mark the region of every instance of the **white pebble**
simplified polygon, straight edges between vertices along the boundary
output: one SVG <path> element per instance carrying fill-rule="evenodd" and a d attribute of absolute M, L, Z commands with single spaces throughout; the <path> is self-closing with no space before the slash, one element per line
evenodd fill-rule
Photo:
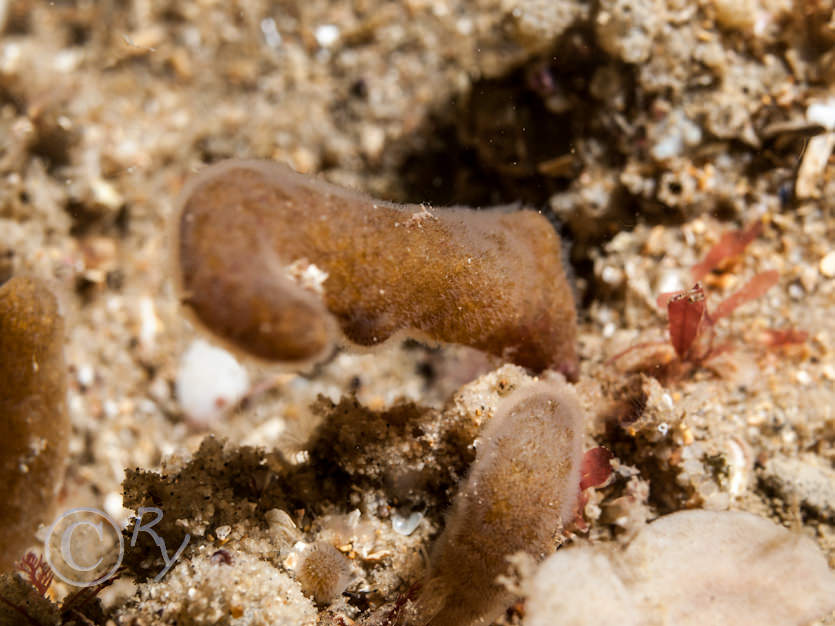
<path fill-rule="evenodd" d="M 270 17 L 261 20 L 260 24 L 260 28 L 267 45 L 273 48 L 278 48 L 281 44 L 282 38 L 278 30 L 274 19 Z"/>
<path fill-rule="evenodd" d="M 622 283 L 624 278 L 623 272 L 618 268 L 611 266 L 605 266 L 601 273 L 601 277 L 604 282 L 610 285 L 616 286 Z"/>
<path fill-rule="evenodd" d="M 325 24 L 317 27 L 314 32 L 314 37 L 319 45 L 324 48 L 332 46 L 338 39 L 340 35 L 339 29 L 336 25 L 330 24 Z"/>
<path fill-rule="evenodd" d="M 93 383 L 95 379 L 95 373 L 93 369 L 90 365 L 80 365 L 77 371 L 77 379 L 79 383 L 82 387 L 90 387 Z"/>
<path fill-rule="evenodd" d="M 407 536 L 411 534 L 417 527 L 423 518 L 423 514 L 419 512 L 414 512 L 407 517 L 402 517 L 396 513 L 392 517 L 392 529 L 399 534 Z"/>
<path fill-rule="evenodd" d="M 828 278 L 832 278 L 835 277 L 835 250 L 825 255 L 820 261 L 819 267 L 821 273 Z"/>
<path fill-rule="evenodd" d="M 102 406 L 105 414 L 108 419 L 114 418 L 119 412 L 119 408 L 116 402 L 111 399 L 106 399 Z"/>
<path fill-rule="evenodd" d="M 203 425 L 208 425 L 222 417 L 226 409 L 239 401 L 249 388 L 249 379 L 246 371 L 230 353 L 201 339 L 196 339 L 190 346 L 181 359 L 176 382 L 176 394 L 182 408 L 188 418 Z"/>
<path fill-rule="evenodd" d="M 804 386 L 809 384 L 813 381 L 810 376 L 806 371 L 802 370 L 798 370 L 795 374 L 795 379 L 797 383 Z"/>
<path fill-rule="evenodd" d="M 106 494 L 104 501 L 104 508 L 106 512 L 112 519 L 121 521 L 124 516 L 123 513 L 123 498 L 121 494 L 117 492 L 110 492 Z"/>
<path fill-rule="evenodd" d="M 828 130 L 835 130 L 835 98 L 829 98 L 829 99 L 812 103 L 807 108 L 806 116 L 808 121 L 819 124 Z"/>
<path fill-rule="evenodd" d="M 112 184 L 100 178 L 96 178 L 90 183 L 92 192 L 97 203 L 109 209 L 114 210 L 118 209 L 124 202 L 123 198 Z"/>
<path fill-rule="evenodd" d="M 157 315 L 153 299 L 147 295 L 143 295 L 139 301 L 139 309 L 140 325 L 139 338 L 140 346 L 146 350 L 151 350 L 155 345 L 156 336 L 160 329 L 161 323 Z"/>
<path fill-rule="evenodd" d="M 686 288 L 684 280 L 678 271 L 674 270 L 667 270 L 662 273 L 658 280 L 657 289 L 658 293 L 669 293 L 683 290 Z"/>

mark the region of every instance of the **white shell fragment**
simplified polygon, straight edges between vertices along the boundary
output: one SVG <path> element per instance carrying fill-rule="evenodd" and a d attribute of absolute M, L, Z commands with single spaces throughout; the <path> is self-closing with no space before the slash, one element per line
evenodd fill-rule
<path fill-rule="evenodd" d="M 340 30 L 336 25 L 330 24 L 324 24 L 315 28 L 314 32 L 314 36 L 319 46 L 327 48 L 334 45 L 338 40 L 340 36 Z"/>
<path fill-rule="evenodd" d="M 835 277 L 835 250 L 827 254 L 820 260 L 819 267 L 821 274 L 828 278 L 832 278 Z"/>
<path fill-rule="evenodd" d="M 419 512 L 412 512 L 408 517 L 403 517 L 398 514 L 394 514 L 392 517 L 392 529 L 399 534 L 407 536 L 413 533 L 423 518 L 423 514 Z"/>
<path fill-rule="evenodd" d="M 185 414 L 192 421 L 207 427 L 219 419 L 229 407 L 233 406 L 244 396 L 250 385 L 247 372 L 230 353 L 201 339 L 195 339 L 182 356 L 176 379 L 176 395 Z"/>
<path fill-rule="evenodd" d="M 811 138 L 808 143 L 799 168 L 795 188 L 795 192 L 798 198 L 804 199 L 809 198 L 816 198 L 820 196 L 819 184 L 821 180 L 829 158 L 835 146 L 835 132 L 828 132 Z"/>
<path fill-rule="evenodd" d="M 816 123 L 831 131 L 835 129 L 835 98 L 831 98 L 821 101 L 817 101 L 810 104 L 807 109 L 806 117 L 809 122 Z"/>

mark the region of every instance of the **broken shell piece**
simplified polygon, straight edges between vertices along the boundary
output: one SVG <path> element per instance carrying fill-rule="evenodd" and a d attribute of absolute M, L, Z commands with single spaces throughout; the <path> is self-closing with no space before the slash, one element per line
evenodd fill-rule
<path fill-rule="evenodd" d="M 819 266 L 821 274 L 828 278 L 832 278 L 835 277 L 835 250 L 826 254 L 820 261 Z"/>
<path fill-rule="evenodd" d="M 801 199 L 820 197 L 819 181 L 820 182 L 830 156 L 835 146 L 835 132 L 830 132 L 810 138 L 808 143 L 799 168 L 795 188 L 796 196 Z"/>
<path fill-rule="evenodd" d="M 396 514 L 392 516 L 392 529 L 399 534 L 407 536 L 411 534 L 416 529 L 423 518 L 423 514 L 420 512 L 412 512 L 409 516 L 405 517 Z"/>

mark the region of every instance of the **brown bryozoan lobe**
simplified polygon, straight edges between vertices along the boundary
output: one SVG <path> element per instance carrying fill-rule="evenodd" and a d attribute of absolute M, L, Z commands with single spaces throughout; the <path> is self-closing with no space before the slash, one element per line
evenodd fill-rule
<path fill-rule="evenodd" d="M 176 218 L 176 268 L 183 301 L 199 321 L 228 344 L 263 359 L 301 366 L 325 357 L 336 343 L 370 347 L 402 334 L 425 340 L 469 345 L 534 370 L 557 369 L 573 379 L 577 375 L 575 303 L 562 267 L 559 237 L 545 217 L 531 210 L 440 208 L 387 203 L 297 173 L 275 162 L 232 160 L 207 167 L 185 188 Z"/>
<path fill-rule="evenodd" d="M 519 389 L 503 400 L 480 436 L 475 460 L 463 487 L 454 500 L 445 528 L 432 550 L 429 576 L 416 607 L 415 618 L 409 625 L 463 626 L 492 623 L 513 602 L 513 595 L 496 580 L 510 569 L 507 557 L 523 550 L 539 560 L 554 551 L 563 526 L 573 519 L 579 491 L 581 452 L 584 415 L 572 387 L 562 380 L 547 379 Z"/>
<path fill-rule="evenodd" d="M 39 524 L 49 522 L 57 487 L 63 479 L 70 427 L 66 404 L 66 370 L 63 352 L 64 326 L 56 298 L 42 282 L 28 277 L 14 277 L 0 287 L 0 425 L 2 432 L 0 439 L 0 572 L 10 569 L 15 560 L 20 559 L 28 547 L 36 543 L 35 532 Z"/>

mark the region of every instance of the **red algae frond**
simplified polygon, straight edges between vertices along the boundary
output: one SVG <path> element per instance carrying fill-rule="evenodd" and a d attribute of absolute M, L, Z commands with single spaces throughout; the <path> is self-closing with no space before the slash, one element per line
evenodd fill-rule
<path fill-rule="evenodd" d="M 560 532 L 574 517 L 579 493 L 582 438 L 584 415 L 573 389 L 563 381 L 548 379 L 519 389 L 503 400 L 481 436 L 476 459 L 464 485 L 454 502 L 444 531 L 433 548 L 429 581 L 417 603 L 418 619 L 412 623 L 433 626 L 462 626 L 491 623 L 513 602 L 513 595 L 496 580 L 510 569 L 507 557 L 523 550 L 539 560 L 554 550 Z"/>
<path fill-rule="evenodd" d="M 700 281 L 709 273 L 728 259 L 743 253 L 746 247 L 763 232 L 763 221 L 757 221 L 746 228 L 724 233 L 718 243 L 712 247 L 703 260 L 691 268 L 691 273 L 694 281 Z"/>
<path fill-rule="evenodd" d="M 443 209 L 386 203 L 297 173 L 280 164 L 263 161 L 227 161 L 206 168 L 184 191 L 177 219 L 176 260 L 182 298 L 197 320 L 228 344 L 260 358 L 300 366 L 323 359 L 337 342 L 370 348 L 402 334 L 425 340 L 468 345 L 537 371 L 552 368 L 575 380 L 577 373 L 575 303 L 562 267 L 560 239 L 546 218 L 534 211 Z M 320 280 L 306 281 L 299 277 L 308 270 Z"/>
<path fill-rule="evenodd" d="M 52 510 L 56 487 L 62 479 L 68 448 L 69 426 L 66 404 L 66 371 L 63 353 L 64 326 L 56 298 L 42 282 L 31 278 L 14 277 L 0 287 L 0 423 L 3 429 L 0 448 L 0 571 L 10 570 L 15 560 L 21 558 L 29 545 L 35 543 L 34 533 L 40 523 L 45 523 Z"/>
<path fill-rule="evenodd" d="M 762 296 L 779 281 L 779 273 L 773 269 L 757 273 L 737 291 L 719 303 L 712 312 L 708 309 L 705 289 L 701 282 L 697 282 L 688 290 L 661 293 L 656 301 L 658 307 L 667 311 L 669 340 L 678 360 L 672 362 L 665 356 L 660 358 L 650 353 L 637 369 L 652 367 L 656 374 L 669 375 L 674 372 L 679 375 L 683 372 L 682 365 L 701 365 L 728 349 L 729 344 L 714 347 L 715 327 L 719 320 L 732 314 L 739 306 Z M 743 253 L 748 244 L 762 233 L 762 222 L 758 221 L 742 230 L 725 233 L 702 261 L 691 268 L 693 277 L 701 278 L 728 260 Z M 651 347 L 663 346 L 664 342 L 644 342 L 632 346 L 610 358 L 608 363 L 614 363 L 633 350 Z M 779 345 L 783 337 L 790 343 L 805 341 L 806 337 L 801 331 L 775 335 L 775 345 Z"/>

